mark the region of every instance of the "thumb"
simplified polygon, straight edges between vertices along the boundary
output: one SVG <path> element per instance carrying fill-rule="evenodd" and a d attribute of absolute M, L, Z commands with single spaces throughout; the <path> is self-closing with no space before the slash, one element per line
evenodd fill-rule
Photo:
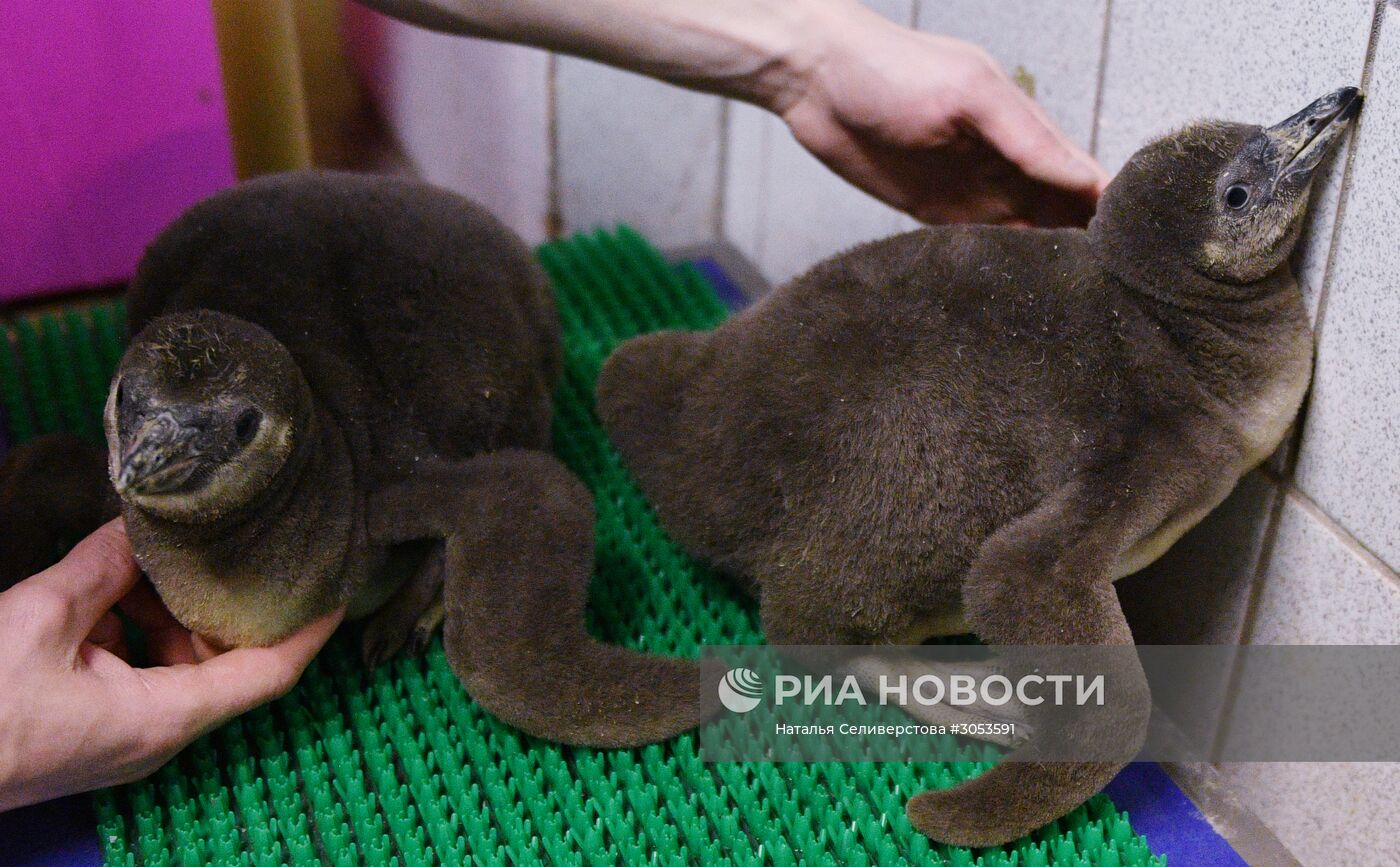
<path fill-rule="evenodd" d="M 329 639 L 342 620 L 345 612 L 343 607 L 314 621 L 274 646 L 233 649 L 198 664 L 149 669 L 144 672 L 154 692 L 187 710 L 186 724 L 191 738 L 215 728 L 227 720 L 284 695 L 295 685 L 310 662 Z"/>
<path fill-rule="evenodd" d="M 96 624 L 136 583 L 140 576 L 140 571 L 133 557 L 122 519 L 115 519 L 102 526 L 77 544 L 61 561 L 19 585 L 30 589 L 43 588 L 62 600 L 67 611 L 66 636 L 74 645 L 86 638 Z"/>

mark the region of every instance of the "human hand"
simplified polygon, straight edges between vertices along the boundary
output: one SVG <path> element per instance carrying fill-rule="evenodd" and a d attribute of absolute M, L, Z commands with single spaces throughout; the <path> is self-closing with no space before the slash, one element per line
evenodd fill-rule
<path fill-rule="evenodd" d="M 221 654 L 179 625 L 162 604 L 134 562 L 121 520 L 110 522 L 77 545 L 63 561 L 0 594 L 0 800 L 1 811 L 63 795 L 136 780 L 155 771 L 188 743 L 233 717 L 286 693 L 339 624 L 344 611 L 328 614 L 272 647 L 235 649 Z M 144 631 L 153 668 L 135 668 L 129 664 L 116 604 Z"/>
<path fill-rule="evenodd" d="M 1049 226 L 1086 224 L 1109 177 L 1093 158 L 1067 139 L 1032 100 L 1022 92 L 985 52 L 971 44 L 902 27 L 853 2 L 813 2 L 811 21 L 779 73 L 782 86 L 765 89 L 767 106 L 782 116 L 799 142 L 850 183 L 929 223 L 982 222 Z"/>

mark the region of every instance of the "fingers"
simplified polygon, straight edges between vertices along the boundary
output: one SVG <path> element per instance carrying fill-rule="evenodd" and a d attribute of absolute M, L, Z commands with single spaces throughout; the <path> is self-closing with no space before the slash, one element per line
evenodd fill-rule
<path fill-rule="evenodd" d="M 969 90 L 962 110 L 981 136 L 1028 176 L 1092 200 L 1097 198 L 1109 181 L 1108 175 L 1091 156 L 1068 140 L 1053 124 L 1039 107 L 998 70 L 991 66 L 976 87 Z"/>
<path fill-rule="evenodd" d="M 124 633 L 124 629 L 121 621 L 114 612 L 108 611 L 101 616 L 87 637 L 89 643 L 106 651 L 121 659 L 126 660 L 129 656 Z"/>
<path fill-rule="evenodd" d="M 106 524 L 83 540 L 61 561 L 18 586 L 50 593 L 65 607 L 60 633 L 74 645 L 86 638 L 96 624 L 132 587 L 140 577 L 139 568 L 133 558 L 122 520 L 116 519 Z"/>
<path fill-rule="evenodd" d="M 314 621 L 278 644 L 267 647 L 234 649 L 197 664 L 147 670 L 143 672 L 158 701 L 168 701 L 185 710 L 185 724 L 191 739 L 231 718 L 283 695 L 293 687 L 312 659 L 334 632 L 344 616 L 344 609 L 339 609 Z"/>
<path fill-rule="evenodd" d="M 192 644 L 191 633 L 175 619 L 161 600 L 148 580 L 141 580 L 119 603 L 120 608 L 144 634 L 147 654 L 152 664 L 164 666 L 195 663 L 199 661 Z"/>
<path fill-rule="evenodd" d="M 233 649 L 225 646 L 206 636 L 198 634 L 191 634 L 190 639 L 194 657 L 197 662 L 206 662 Z"/>

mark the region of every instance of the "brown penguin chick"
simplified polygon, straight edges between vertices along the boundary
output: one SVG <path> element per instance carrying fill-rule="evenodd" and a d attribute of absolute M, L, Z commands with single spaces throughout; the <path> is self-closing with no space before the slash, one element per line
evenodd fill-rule
<path fill-rule="evenodd" d="M 105 474 L 104 453 L 95 445 L 68 432 L 41 436 L 12 450 L 0 464 L 0 592 L 51 565 L 65 545 L 71 545 L 117 514 L 117 501 L 110 485 L 98 484 Z"/>
<path fill-rule="evenodd" d="M 1149 563 L 1224 498 L 1239 478 L 1276 448 L 1296 412 L 1309 379 L 1312 341 L 1302 297 L 1286 264 L 1304 218 L 1312 174 L 1361 106 L 1355 88 L 1342 88 L 1272 128 L 1204 121 L 1150 144 L 1135 155 L 1108 188 L 1089 229 L 1025 230 L 985 226 L 938 227 L 895 236 L 829 259 L 709 333 L 654 333 L 623 344 L 607 362 L 598 384 L 598 412 L 623 457 L 675 540 L 735 576 L 757 595 L 767 639 L 774 644 L 880 644 L 969 631 L 996 645 L 1126 645 L 1133 641 L 1110 582 Z M 908 809 L 913 825 L 938 840 L 973 846 L 1006 843 L 1065 813 L 1105 785 L 1120 763 L 1004 762 L 967 784 L 914 797 Z M 1121 740 L 1129 757 L 1144 734 L 1147 698 L 1135 660 Z"/>
<path fill-rule="evenodd" d="M 176 619 L 223 646 L 269 644 L 338 606 L 363 619 L 365 661 L 375 665 L 409 641 L 421 648 L 443 618 L 447 658 L 471 695 L 492 713 L 534 735 L 570 743 L 615 746 L 655 741 L 699 722 L 696 663 L 637 654 L 591 640 L 584 628 L 584 606 L 593 564 L 593 506 L 588 490 L 549 454 L 552 391 L 560 372 L 559 328 L 546 278 L 521 240 L 487 213 L 456 195 L 418 183 L 344 174 L 307 174 L 257 179 L 193 206 L 147 250 L 128 294 L 132 339 L 110 388 L 105 417 L 110 470 L 135 556 Z"/>

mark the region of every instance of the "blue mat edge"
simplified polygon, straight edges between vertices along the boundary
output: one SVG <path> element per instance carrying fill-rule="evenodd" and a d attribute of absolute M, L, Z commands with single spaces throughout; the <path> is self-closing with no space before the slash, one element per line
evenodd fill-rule
<path fill-rule="evenodd" d="M 1104 790 L 1116 807 L 1129 814 L 1132 827 L 1143 836 L 1154 853 L 1165 857 L 1169 865 L 1188 865 L 1194 867 L 1248 867 L 1247 863 L 1218 832 L 1190 799 L 1170 778 L 1158 763 L 1136 762 L 1127 766 Z"/>

